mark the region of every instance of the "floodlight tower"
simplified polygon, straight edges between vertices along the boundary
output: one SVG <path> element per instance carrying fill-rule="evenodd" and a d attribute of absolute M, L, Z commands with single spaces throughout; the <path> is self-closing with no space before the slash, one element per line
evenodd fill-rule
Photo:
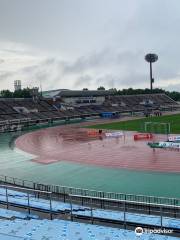
<path fill-rule="evenodd" d="M 156 62 L 158 59 L 158 55 L 157 55 L 153 53 L 150 53 L 145 56 L 145 60 L 150 63 L 150 88 L 152 92 L 153 87 L 154 79 L 152 76 L 152 63 Z"/>

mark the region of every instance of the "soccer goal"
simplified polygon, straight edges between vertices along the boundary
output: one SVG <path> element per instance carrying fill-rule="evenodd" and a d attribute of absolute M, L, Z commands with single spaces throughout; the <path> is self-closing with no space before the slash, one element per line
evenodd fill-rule
<path fill-rule="evenodd" d="M 171 125 L 170 123 L 154 122 L 145 122 L 144 125 L 144 131 L 148 133 L 164 134 L 166 134 L 166 135 L 170 134 L 171 130 Z"/>

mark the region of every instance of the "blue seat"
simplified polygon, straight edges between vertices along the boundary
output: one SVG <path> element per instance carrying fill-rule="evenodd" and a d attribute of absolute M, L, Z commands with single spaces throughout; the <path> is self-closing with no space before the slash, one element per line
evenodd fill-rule
<path fill-rule="evenodd" d="M 174 237 L 155 234 L 149 234 L 145 233 L 140 236 L 142 237 L 137 237 L 134 231 L 127 230 L 101 226 L 87 224 L 67 221 L 61 220 L 38 220 L 34 219 L 30 220 L 18 220 L 20 219 L 12 221 L 4 220 L 0 220 L 0 239 L 4 240 L 8 239 L 9 240 L 53 240 L 97 240 L 154 240 L 178 240 L 179 238 Z"/>

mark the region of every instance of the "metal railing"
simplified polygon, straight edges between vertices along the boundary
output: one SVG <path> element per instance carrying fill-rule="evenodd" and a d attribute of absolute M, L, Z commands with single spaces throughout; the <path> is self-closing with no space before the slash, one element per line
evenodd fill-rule
<path fill-rule="evenodd" d="M 18 178 L 11 177 L 3 175 L 0 175 L 0 182 L 6 184 L 12 184 L 20 187 L 24 187 L 36 190 L 45 191 L 49 191 L 55 194 L 62 195 L 64 199 L 64 203 L 65 202 L 67 197 L 70 193 L 72 195 L 87 196 L 94 197 L 102 199 L 108 199 L 123 200 L 130 201 L 143 204 L 143 203 L 152 204 L 162 204 L 174 207 L 179 206 L 180 206 L 180 198 L 170 198 L 153 196 L 139 195 L 121 193 L 109 192 L 98 191 L 89 189 L 76 188 L 72 187 L 56 185 L 52 185 L 40 183 L 35 182 L 27 180 L 23 180 Z"/>
<path fill-rule="evenodd" d="M 3 204 L 3 202 L 6 206 L 8 210 L 10 206 L 10 205 L 18 207 L 18 206 L 22 208 L 27 208 L 29 215 L 31 212 L 31 211 L 34 207 L 31 206 L 31 197 L 38 197 L 38 199 L 40 195 L 46 195 L 46 199 L 48 199 L 49 203 L 49 207 L 47 211 L 48 211 L 50 215 L 50 219 L 52 219 L 53 210 L 52 209 L 52 192 L 44 191 L 37 190 L 19 187 L 8 185 L 4 185 L 0 184 L 0 188 L 5 189 L 5 201 L 1 200 L 0 203 Z M 25 202 L 24 205 L 17 202 L 13 203 L 13 202 L 9 200 L 9 197 L 12 197 L 12 193 L 9 193 L 9 189 L 10 190 L 21 192 L 23 192 L 25 193 L 25 197 L 24 200 L 26 200 L 26 204 Z"/>
<path fill-rule="evenodd" d="M 0 188 L 5 190 L 4 194 L 1 191 L 1 194 L 5 197 L 0 199 L 0 203 L 5 205 L 9 210 L 12 205 L 12 207 L 23 208 L 27 209 L 29 215 L 35 210 L 46 213 L 50 215 L 50 219 L 59 214 L 65 214 L 70 217 L 71 220 L 76 219 L 83 219 L 94 223 L 94 221 L 118 224 L 124 225 L 124 227 L 129 226 L 137 226 L 136 217 L 131 219 L 130 219 L 128 214 L 131 213 L 131 216 L 138 214 L 142 221 L 138 221 L 138 226 L 155 227 L 173 229 L 176 233 L 180 233 L 179 225 L 174 226 L 166 225 L 166 220 L 169 216 L 169 220 L 176 217 L 180 223 L 180 206 L 173 207 L 172 205 L 168 205 L 156 203 L 150 203 L 138 202 L 138 206 L 144 206 L 144 208 L 136 206 L 137 202 L 126 200 L 103 198 L 70 194 L 67 194 L 67 200 L 69 204 L 69 209 L 66 204 L 63 210 L 54 209 L 54 207 L 57 203 L 57 199 L 51 191 L 38 190 L 4 184 L 0 184 Z M 154 224 L 152 221 L 148 222 L 149 221 L 144 222 L 143 219 L 145 216 L 148 220 L 148 216 L 155 219 Z M 99 203 L 103 205 L 100 207 L 104 210 L 101 211 L 102 214 L 98 215 L 97 212 L 99 213 Z M 150 207 L 154 210 L 150 212 L 145 211 L 145 206 L 148 210 Z M 113 217 L 110 215 L 118 212 L 119 214 L 117 219 L 117 214 Z M 172 210 L 175 211 L 176 216 L 172 215 Z M 43 204 L 38 205 L 32 204 L 38 202 Z M 79 210 L 77 209 L 77 202 L 79 205 Z M 55 205 L 53 203 L 54 199 L 56 201 Z M 85 210 L 88 214 L 83 214 Z M 17 201 L 13 201 L 17 198 Z M 46 206 L 42 206 L 45 204 L 46 202 Z M 159 224 L 157 221 L 159 218 Z M 18 198 L 20 200 L 18 203 Z M 83 208 L 80 206 L 83 205 Z M 16 192 L 12 192 L 12 190 Z M 59 200 L 59 204 L 61 203 Z"/>

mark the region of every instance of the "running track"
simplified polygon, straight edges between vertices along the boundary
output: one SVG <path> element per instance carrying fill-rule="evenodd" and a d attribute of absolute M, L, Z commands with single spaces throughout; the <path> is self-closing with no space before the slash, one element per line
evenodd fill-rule
<path fill-rule="evenodd" d="M 32 154 L 36 156 L 32 161 L 42 164 L 51 164 L 55 162 L 65 161 L 112 168 L 119 168 L 136 170 L 166 172 L 180 172 L 180 151 L 172 151 L 161 149 L 156 149 L 155 152 L 147 146 L 147 141 L 133 141 L 133 133 L 127 131 L 124 137 L 118 139 L 112 138 L 89 137 L 87 133 L 88 129 L 79 128 L 71 126 L 57 126 L 59 127 L 48 128 L 25 134 L 16 139 L 15 146 L 24 151 Z M 165 136 L 160 135 L 156 136 L 156 140 L 165 139 Z"/>

